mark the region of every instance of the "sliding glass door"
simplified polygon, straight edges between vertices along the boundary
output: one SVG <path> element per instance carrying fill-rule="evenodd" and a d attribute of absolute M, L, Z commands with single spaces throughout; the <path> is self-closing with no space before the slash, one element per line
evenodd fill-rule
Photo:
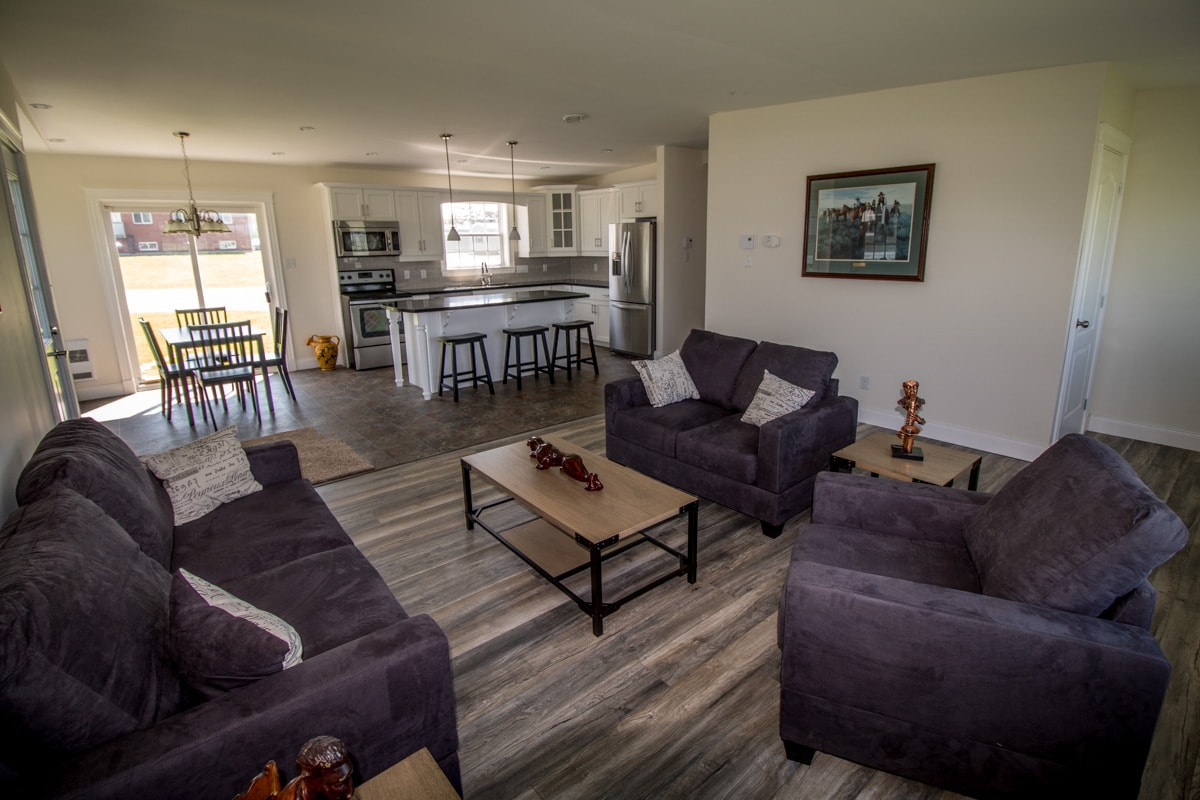
<path fill-rule="evenodd" d="M 186 234 L 165 234 L 161 232 L 172 209 L 163 207 L 122 207 L 106 206 L 124 299 L 129 338 L 136 348 L 139 383 L 150 383 L 158 379 L 151 351 L 137 321 L 141 316 L 148 320 L 156 331 L 176 326 L 175 310 L 218 306 L 225 307 L 229 321 L 249 320 L 254 327 L 270 332 L 272 323 L 269 269 L 262 256 L 259 214 L 253 210 L 225 212 L 220 215 L 231 231 L 193 237 Z"/>

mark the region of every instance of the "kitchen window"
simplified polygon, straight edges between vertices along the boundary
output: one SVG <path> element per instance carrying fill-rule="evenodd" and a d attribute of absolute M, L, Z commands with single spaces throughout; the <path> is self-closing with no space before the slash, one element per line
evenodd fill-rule
<path fill-rule="evenodd" d="M 443 228 L 442 235 L 444 240 L 452 225 L 456 228 L 462 239 L 458 242 L 445 241 L 445 259 L 447 271 L 458 270 L 478 270 L 484 262 L 490 268 L 513 267 L 513 257 L 509 247 L 508 233 L 512 226 L 509 205 L 495 202 L 457 202 L 452 205 L 448 203 L 442 203 Z"/>

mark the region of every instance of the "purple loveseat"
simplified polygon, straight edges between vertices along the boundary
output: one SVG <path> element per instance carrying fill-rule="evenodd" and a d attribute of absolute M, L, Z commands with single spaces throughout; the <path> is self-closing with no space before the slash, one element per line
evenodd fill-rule
<path fill-rule="evenodd" d="M 85 419 L 63 422 L 46 435 L 18 479 L 18 508 L 0 530 L 0 788 L 5 797 L 206 800 L 234 797 L 270 759 L 290 778 L 299 746 L 317 734 L 342 737 L 352 754 L 357 780 L 364 780 L 426 746 L 454 784 L 460 788 L 454 699 L 447 639 L 429 616 L 409 616 L 300 472 L 295 446 L 287 441 L 246 448 L 252 472 L 264 489 L 220 506 L 197 520 L 175 527 L 170 498 L 125 444 L 98 422 Z M 303 641 L 303 662 L 225 691 L 199 691 L 190 679 L 198 667 L 180 658 L 173 576 L 181 567 L 291 624 Z M 235 662 L 252 647 L 201 630 L 202 655 Z"/>
<path fill-rule="evenodd" d="M 662 481 L 760 520 L 764 534 L 777 538 L 787 520 L 811 505 L 815 476 L 828 468 L 831 453 L 854 442 L 856 436 L 858 400 L 838 394 L 839 381 L 831 376 L 838 362 L 834 353 L 741 338 L 693 329 L 678 352 L 701 397 L 653 408 L 639 377 L 610 382 L 605 388 L 606 456 Z M 764 371 L 816 393 L 806 406 L 759 426 L 740 421 L 763 379 Z"/>
<path fill-rule="evenodd" d="M 994 495 L 829 472 L 818 477 L 811 524 L 799 530 L 781 600 L 779 627 L 782 650 L 780 728 L 789 758 L 808 763 L 814 749 L 978 798 L 1135 798 L 1171 669 L 1149 629 L 1157 596 L 1146 576 L 1187 542 L 1187 528 L 1114 451 L 1092 438 L 1072 434 L 1056 443 Z"/>

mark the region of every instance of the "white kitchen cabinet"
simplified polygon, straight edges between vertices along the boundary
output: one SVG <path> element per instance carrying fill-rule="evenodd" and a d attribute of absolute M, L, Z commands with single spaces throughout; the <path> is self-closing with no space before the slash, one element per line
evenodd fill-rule
<path fill-rule="evenodd" d="M 525 201 L 527 208 L 528 240 L 527 247 L 522 241 L 521 254 L 531 257 L 542 257 L 550 255 L 548 248 L 549 242 L 547 231 L 547 198 L 545 194 L 527 195 Z"/>
<path fill-rule="evenodd" d="M 617 208 L 617 194 L 615 189 L 582 190 L 577 193 L 578 206 L 579 254 L 584 255 L 607 256 L 609 244 L 608 239 L 608 225 L 618 221 Z"/>
<path fill-rule="evenodd" d="M 577 239 L 577 202 L 576 187 L 572 185 L 537 187 L 546 195 L 547 250 L 550 255 L 578 255 L 579 249 Z"/>
<path fill-rule="evenodd" d="M 330 190 L 333 220 L 362 220 L 391 221 L 397 219 L 394 190 L 388 189 L 378 189 L 363 187 L 337 187 Z"/>
<path fill-rule="evenodd" d="M 589 298 L 578 298 L 573 301 L 573 313 L 569 316 L 571 320 L 591 321 L 593 341 L 598 345 L 607 345 L 610 339 L 609 306 L 609 291 L 603 288 L 573 287 L 573 291 L 589 293 Z M 586 334 L 583 341 L 586 348 Z"/>
<path fill-rule="evenodd" d="M 400 225 L 402 260 L 426 260 L 439 259 L 443 254 L 441 211 L 441 194 L 435 191 L 421 191 L 409 190 L 394 192 L 397 219 Z"/>
<path fill-rule="evenodd" d="M 657 217 L 659 213 L 659 197 L 657 181 L 650 181 L 617 185 L 619 209 L 619 217 L 624 220 L 645 217 Z"/>

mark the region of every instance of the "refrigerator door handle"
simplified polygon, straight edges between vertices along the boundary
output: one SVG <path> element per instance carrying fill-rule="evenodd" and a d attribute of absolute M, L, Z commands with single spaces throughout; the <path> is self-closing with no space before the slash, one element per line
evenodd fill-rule
<path fill-rule="evenodd" d="M 629 229 L 623 227 L 621 248 L 622 252 L 622 261 L 627 264 L 630 256 L 631 238 L 631 233 Z M 627 296 L 631 287 L 630 278 L 630 270 L 626 269 L 623 276 L 623 285 Z"/>

